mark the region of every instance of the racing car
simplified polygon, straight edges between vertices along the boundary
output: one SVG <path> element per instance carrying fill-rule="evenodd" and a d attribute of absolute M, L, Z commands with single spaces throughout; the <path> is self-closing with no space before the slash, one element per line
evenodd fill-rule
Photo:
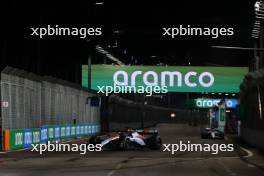
<path fill-rule="evenodd" d="M 204 139 L 224 139 L 224 133 L 216 128 L 206 128 L 202 130 L 201 134 L 201 138 Z"/>
<path fill-rule="evenodd" d="M 91 137 L 88 143 L 95 144 L 101 144 L 103 150 L 107 149 L 114 150 L 124 150 L 135 149 L 148 148 L 154 150 L 158 150 L 160 149 L 162 145 L 162 141 L 156 129 L 139 129 L 135 130 L 131 129 L 129 129 L 125 131 L 120 131 L 111 133 L 107 135 L 101 136 L 97 136 Z"/>

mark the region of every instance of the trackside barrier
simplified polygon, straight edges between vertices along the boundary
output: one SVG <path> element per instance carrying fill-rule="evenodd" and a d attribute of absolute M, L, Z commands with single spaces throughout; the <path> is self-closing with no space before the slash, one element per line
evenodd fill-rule
<path fill-rule="evenodd" d="M 13 150 L 24 148 L 25 140 L 24 130 L 10 130 L 10 149 Z"/>
<path fill-rule="evenodd" d="M 4 135 L 4 149 L 7 151 L 11 150 L 10 149 L 10 131 L 9 130 L 5 130 L 4 133 L 3 137 Z"/>
<path fill-rule="evenodd" d="M 72 139 L 77 138 L 87 137 L 97 135 L 100 131 L 100 126 L 97 124 L 79 124 L 75 125 L 45 125 L 38 129 L 29 129 L 9 130 L 5 130 L 4 133 L 4 150 L 7 151 L 12 151 L 20 149 L 28 148 L 32 148 L 32 144 L 45 143 L 49 141 L 53 142 L 56 141 L 64 141 Z"/>
<path fill-rule="evenodd" d="M 0 151 L 9 146 L 10 148 L 13 141 L 8 142 L 5 148 L 5 140 L 3 139 L 13 135 L 10 130 L 22 129 L 23 130 L 27 129 L 30 130 L 40 129 L 40 138 L 41 142 L 58 140 L 64 140 L 71 137 L 70 128 L 67 132 L 67 124 L 100 124 L 100 103 L 96 104 L 94 103 L 95 99 L 99 102 L 100 98 L 97 94 L 89 92 L 78 84 L 72 83 L 67 81 L 45 76 L 41 76 L 22 70 L 10 67 L 7 67 L 0 72 L 0 94 L 1 104 L 0 127 Z M 23 140 L 23 145 L 29 146 L 31 142 L 30 139 L 31 131 L 27 131 L 26 136 L 21 137 L 20 133 L 16 134 L 22 140 L 27 139 L 25 144 Z M 66 126 L 66 129 L 62 128 L 62 129 L 50 127 L 50 125 L 62 125 Z M 81 125 L 78 129 L 77 134 L 81 137 Z M 17 148 L 21 148 L 20 146 L 15 144 L 11 147 Z M 71 136 L 75 137 L 76 130 Z"/>
<path fill-rule="evenodd" d="M 32 136 L 33 134 L 32 138 L 32 142 L 33 144 L 37 144 L 41 142 L 41 130 L 39 129 L 33 129 L 32 132 Z"/>
<path fill-rule="evenodd" d="M 48 141 L 48 127 L 46 124 L 44 127 L 43 125 L 40 129 L 41 132 L 39 133 L 41 133 L 40 138 L 40 142 L 43 143 Z"/>

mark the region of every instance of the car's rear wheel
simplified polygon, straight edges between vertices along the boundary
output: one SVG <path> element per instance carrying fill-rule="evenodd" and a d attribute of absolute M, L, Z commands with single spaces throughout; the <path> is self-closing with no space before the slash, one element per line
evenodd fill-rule
<path fill-rule="evenodd" d="M 153 136 L 152 140 L 151 140 L 149 148 L 153 150 L 159 150 L 160 149 L 162 145 L 162 141 L 160 137 L 161 136 L 155 135 L 157 136 Z"/>
<path fill-rule="evenodd" d="M 206 138 L 204 133 L 201 133 L 201 137 L 202 139 L 206 139 Z"/>

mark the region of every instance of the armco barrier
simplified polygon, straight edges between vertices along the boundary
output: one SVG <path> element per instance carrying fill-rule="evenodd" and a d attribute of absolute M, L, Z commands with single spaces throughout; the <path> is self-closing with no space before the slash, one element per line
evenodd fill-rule
<path fill-rule="evenodd" d="M 87 137 L 92 136 L 98 134 L 100 130 L 100 126 L 96 124 L 79 124 L 77 125 L 45 125 L 38 129 L 29 129 L 9 130 L 5 130 L 4 133 L 4 147 L 5 151 L 11 151 L 25 148 L 29 148 L 32 147 L 32 144 L 45 143 L 48 141 L 52 141 L 69 140 L 75 138 Z"/>

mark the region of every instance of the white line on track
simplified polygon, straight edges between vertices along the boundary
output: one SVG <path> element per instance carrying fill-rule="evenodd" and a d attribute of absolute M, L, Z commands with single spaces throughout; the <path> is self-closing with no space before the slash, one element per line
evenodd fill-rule
<path fill-rule="evenodd" d="M 242 157 L 247 158 L 254 156 L 252 155 L 254 155 L 252 151 L 251 153 L 251 151 L 240 146 L 239 146 L 242 150 L 246 152 L 247 154 L 247 155 Z"/>
<path fill-rule="evenodd" d="M 245 152 L 248 154 L 245 156 L 241 156 L 244 158 L 248 158 L 253 156 L 254 155 L 253 152 L 252 152 L 249 150 L 237 144 L 239 148 L 240 148 Z M 225 140 L 229 141 L 228 140 L 230 139 L 226 136 L 225 135 Z"/>
<path fill-rule="evenodd" d="M 107 175 L 108 176 L 112 176 L 114 174 L 116 174 L 114 173 L 122 167 L 122 164 L 120 163 L 118 163 L 115 168 L 115 169 L 110 171 Z"/>
<path fill-rule="evenodd" d="M 110 171 L 107 175 L 108 176 L 112 176 L 115 172 L 115 170 Z"/>

